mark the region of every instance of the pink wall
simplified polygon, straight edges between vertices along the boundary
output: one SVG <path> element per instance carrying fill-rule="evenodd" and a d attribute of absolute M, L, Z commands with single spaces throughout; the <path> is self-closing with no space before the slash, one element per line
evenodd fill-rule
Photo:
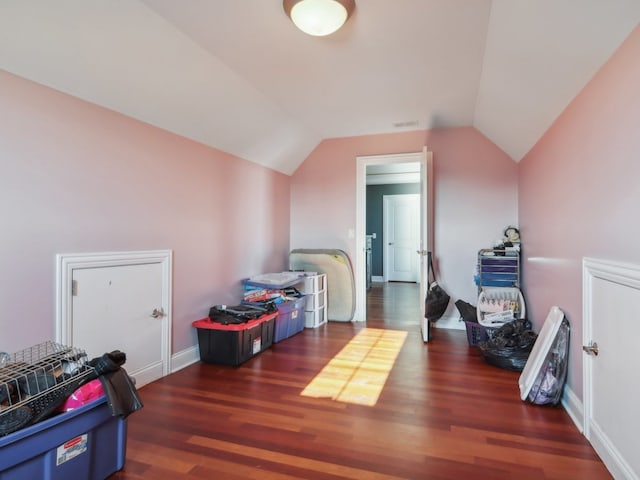
<path fill-rule="evenodd" d="M 434 155 L 435 222 L 435 250 L 439 266 L 441 282 L 453 297 L 475 302 L 477 292 L 473 280 L 477 249 L 491 247 L 494 241 L 500 239 L 504 226 L 517 223 L 517 165 L 504 153 L 474 128 L 468 127 L 324 140 L 310 155 L 293 175 L 291 186 L 291 248 L 339 248 L 345 250 L 355 261 L 355 239 L 348 239 L 348 230 L 356 226 L 356 157 L 361 156 L 421 151 L 425 144 Z M 452 301 L 449 312 L 456 312 Z"/>
<path fill-rule="evenodd" d="M 195 345 L 197 336 L 190 323 L 206 315 L 213 303 L 237 303 L 240 299 L 240 279 L 253 274 L 286 268 L 289 248 L 289 177 L 197 143 L 0 71 L 0 217 L 2 221 L 0 240 L 2 262 L 0 272 L 0 350 L 12 351 L 54 337 L 55 275 L 55 253 L 173 249 L 173 353 Z"/>
<path fill-rule="evenodd" d="M 637 27 L 608 62 L 567 108 L 520 164 L 519 171 L 519 216 L 525 251 L 525 286 L 531 317 L 539 327 L 552 305 L 558 305 L 565 313 L 572 326 L 571 350 L 568 384 L 577 397 L 582 398 L 582 259 L 586 256 L 635 263 L 640 263 L 640 250 L 637 245 L 640 229 L 637 217 L 640 200 L 640 96 L 640 27 Z"/>

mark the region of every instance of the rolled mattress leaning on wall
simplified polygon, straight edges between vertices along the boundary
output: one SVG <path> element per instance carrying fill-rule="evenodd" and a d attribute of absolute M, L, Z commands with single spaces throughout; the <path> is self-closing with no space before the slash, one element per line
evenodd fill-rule
<path fill-rule="evenodd" d="M 291 270 L 300 271 L 308 271 L 327 274 L 327 310 L 328 320 L 348 322 L 352 320 L 355 312 L 355 282 L 353 270 L 349 257 L 343 250 L 335 249 L 295 249 L 291 251 L 289 261 Z"/>

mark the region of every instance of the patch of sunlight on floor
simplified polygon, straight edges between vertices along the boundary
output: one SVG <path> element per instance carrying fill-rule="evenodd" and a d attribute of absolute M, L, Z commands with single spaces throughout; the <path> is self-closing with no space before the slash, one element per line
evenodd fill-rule
<path fill-rule="evenodd" d="M 372 406 L 376 404 L 391 370 L 407 336 L 407 332 L 381 329 L 365 328 L 358 333 L 323 369 L 305 388 L 300 395 L 317 398 L 330 398 L 337 401 Z"/>

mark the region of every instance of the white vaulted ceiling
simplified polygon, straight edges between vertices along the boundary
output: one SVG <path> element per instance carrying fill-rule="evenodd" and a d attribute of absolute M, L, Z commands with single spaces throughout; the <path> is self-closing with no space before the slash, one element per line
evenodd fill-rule
<path fill-rule="evenodd" d="M 281 0 L 0 0 L 0 69 L 1 69 L 290 175 L 322 139 L 440 127 L 474 126 L 518 162 L 640 21 L 640 0 L 357 0 L 356 12 L 343 29 L 329 37 L 310 37 L 297 30 L 284 13 Z"/>

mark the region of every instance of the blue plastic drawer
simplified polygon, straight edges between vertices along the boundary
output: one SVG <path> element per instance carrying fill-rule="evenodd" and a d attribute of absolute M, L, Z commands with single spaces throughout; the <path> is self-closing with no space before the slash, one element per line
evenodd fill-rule
<path fill-rule="evenodd" d="M 517 267 L 515 266 L 482 265 L 481 270 L 483 272 L 496 272 L 513 273 L 517 273 Z"/>
<path fill-rule="evenodd" d="M 484 283 L 487 281 L 517 281 L 517 273 L 501 273 L 495 272 L 497 273 L 483 273 L 481 277 L 482 282 Z"/>
<path fill-rule="evenodd" d="M 479 276 L 474 276 L 475 284 L 479 286 L 492 287 L 511 287 L 515 286 L 517 282 L 517 278 L 514 276 L 511 278 L 497 277 L 488 279 L 484 274 L 481 280 Z"/>
<path fill-rule="evenodd" d="M 516 258 L 500 257 L 488 257 L 486 258 L 481 258 L 480 263 L 482 265 L 495 265 L 510 266 L 515 267 L 518 265 L 518 261 Z"/>

